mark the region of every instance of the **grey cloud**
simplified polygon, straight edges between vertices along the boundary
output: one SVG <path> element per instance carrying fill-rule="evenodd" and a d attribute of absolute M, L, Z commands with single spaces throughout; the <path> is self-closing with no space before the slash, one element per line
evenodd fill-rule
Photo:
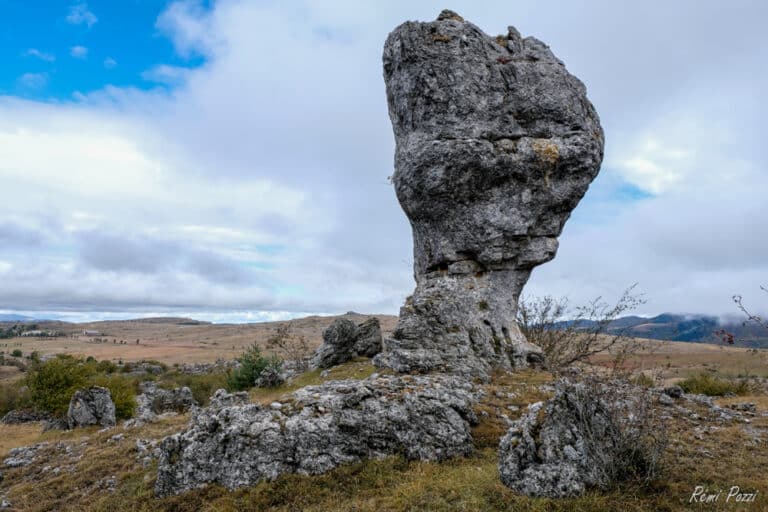
<path fill-rule="evenodd" d="M 35 229 L 27 228 L 15 223 L 7 222 L 0 222 L 0 250 L 6 251 L 10 251 L 23 248 L 32 248 L 41 246 L 46 238 L 45 234 Z"/>
<path fill-rule="evenodd" d="M 165 272 L 183 271 L 193 273 L 208 281 L 226 283 L 230 285 L 245 285 L 255 282 L 257 277 L 253 272 L 242 267 L 237 261 L 223 257 L 212 252 L 191 247 L 176 241 L 158 240 L 150 238 L 127 238 L 99 232 L 88 232 L 77 235 L 80 261 L 86 266 L 101 271 L 124 272 L 134 272 L 146 274 L 159 274 Z"/>
<path fill-rule="evenodd" d="M 119 206 L 97 231 L 77 236 L 79 273 L 43 280 L 38 294 L 17 283 L 16 297 L 30 308 L 53 307 L 138 310 L 142 307 L 208 309 L 252 307 L 273 311 L 343 312 L 349 309 L 394 313 L 412 288 L 410 228 L 386 179 L 392 172 L 393 142 L 381 76 L 381 49 L 387 32 L 406 19 L 433 19 L 445 5 L 435 0 L 371 3 L 344 1 L 303 2 L 289 9 L 284 3 L 220 1 L 207 11 L 190 2 L 174 3 L 157 22 L 183 55 L 205 54 L 207 65 L 190 72 L 183 84 L 167 92 L 108 87 L 82 97 L 77 109 L 140 127 L 135 143 L 150 155 L 178 156 L 169 172 L 177 179 L 214 186 L 221 181 L 247 184 L 263 177 L 304 191 L 313 210 L 302 217 L 272 213 L 253 217 L 222 199 L 218 211 L 166 213 L 167 219 L 154 219 L 143 204 Z M 458 12 L 490 33 L 504 32 L 509 24 L 548 43 L 573 73 L 584 81 L 606 127 L 607 157 L 603 172 L 566 227 L 557 259 L 535 271 L 527 291 L 570 296 L 576 302 L 615 295 L 637 280 L 650 297 L 645 312 L 724 313 L 731 309 L 730 296 L 768 280 L 767 248 L 761 223 L 768 215 L 768 150 L 765 139 L 768 40 L 762 36 L 768 3 L 746 0 L 724 8 L 721 2 L 688 0 L 629 3 L 604 0 L 574 3 L 550 1 L 508 2 L 499 0 L 461 5 Z M 210 217 L 211 224 L 256 231 L 286 248 L 263 272 L 243 267 L 223 253 L 248 242 L 215 245 L 140 235 L 157 222 L 203 222 L 194 216 Z M 688 154 L 679 183 L 656 197 L 641 199 L 618 194 L 630 180 L 622 163 L 650 137 Z M 48 106 L 24 107 L 12 113 L 27 120 L 31 109 L 45 123 Z"/>

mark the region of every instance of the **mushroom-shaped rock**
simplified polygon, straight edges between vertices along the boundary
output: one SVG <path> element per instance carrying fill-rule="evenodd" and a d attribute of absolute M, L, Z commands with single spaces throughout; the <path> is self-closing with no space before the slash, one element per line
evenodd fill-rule
<path fill-rule="evenodd" d="M 402 372 L 438 370 L 484 377 L 493 368 L 510 369 L 542 363 L 541 349 L 527 342 L 515 322 L 518 297 L 533 268 L 554 258 L 563 226 L 598 172 L 602 160 L 604 139 L 597 113 L 587 98 L 584 86 L 542 42 L 531 37 L 523 38 L 513 26 L 505 36 L 491 37 L 455 13 L 445 10 L 435 22 L 406 22 L 391 32 L 384 47 L 383 62 L 389 111 L 396 141 L 394 183 L 397 197 L 413 228 L 416 291 L 401 310 L 399 323 L 376 362 Z"/>

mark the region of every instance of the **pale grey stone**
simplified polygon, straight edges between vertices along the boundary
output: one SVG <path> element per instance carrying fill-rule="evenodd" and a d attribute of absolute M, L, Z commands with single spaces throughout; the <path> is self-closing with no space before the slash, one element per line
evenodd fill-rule
<path fill-rule="evenodd" d="M 518 297 L 533 268 L 554 258 L 563 226 L 598 172 L 602 160 L 604 139 L 597 113 L 587 98 L 584 84 L 571 75 L 545 44 L 531 37 L 524 38 L 511 26 L 506 36 L 493 39 L 455 13 L 443 11 L 436 22 L 404 22 L 389 35 L 384 48 L 383 64 L 389 110 L 396 141 L 394 183 L 397 197 L 413 228 L 415 291 L 401 309 L 399 325 L 374 362 L 401 372 L 443 371 L 485 377 L 492 368 L 510 369 L 543 364 L 542 350 L 526 341 L 515 322 Z"/>
<path fill-rule="evenodd" d="M 212 402 L 215 406 L 196 410 L 187 430 L 164 439 L 161 443 L 158 476 L 155 490 L 158 495 L 174 494 L 215 482 L 231 489 L 273 479 L 284 473 L 319 474 L 343 464 L 386 455 L 401 454 L 410 459 L 438 461 L 472 453 L 471 425 L 477 421 L 472 408 L 477 399 L 471 383 L 459 377 L 439 376 L 382 376 L 363 380 L 333 381 L 300 389 L 281 401 L 283 406 L 265 408 L 257 404 L 222 406 L 223 396 Z"/>
<path fill-rule="evenodd" d="M 67 414 L 67 424 L 70 429 L 78 427 L 83 427 L 95 425 L 99 425 L 103 427 L 112 427 L 116 425 L 115 409 L 115 405 L 112 399 L 109 389 L 97 386 L 92 387 L 76 391 L 72 396 Z"/>

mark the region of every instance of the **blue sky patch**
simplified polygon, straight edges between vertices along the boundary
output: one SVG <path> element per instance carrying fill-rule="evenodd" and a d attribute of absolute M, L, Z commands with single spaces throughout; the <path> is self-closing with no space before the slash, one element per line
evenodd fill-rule
<path fill-rule="evenodd" d="M 155 26 L 158 15 L 170 4 L 169 0 L 92 0 L 88 2 L 31 2 L 27 0 L 0 0 L 0 10 L 3 14 L 0 33 L 0 95 L 10 95 L 36 100 L 68 101 L 77 93 L 85 94 L 108 85 L 149 89 L 157 87 L 158 83 L 148 79 L 147 71 L 159 65 L 197 67 L 203 63 L 203 58 L 198 56 L 185 59 L 176 54 L 171 41 L 158 32 Z"/>

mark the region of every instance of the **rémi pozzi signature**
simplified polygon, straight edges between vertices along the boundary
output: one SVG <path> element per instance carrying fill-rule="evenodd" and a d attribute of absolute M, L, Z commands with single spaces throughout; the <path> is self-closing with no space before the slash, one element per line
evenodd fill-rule
<path fill-rule="evenodd" d="M 729 503 L 754 503 L 759 491 L 748 492 L 743 490 L 738 486 L 732 486 L 726 491 L 723 489 L 715 490 L 711 490 L 703 486 L 696 486 L 693 491 L 689 499 L 689 503 L 716 503 L 720 502 Z"/>

